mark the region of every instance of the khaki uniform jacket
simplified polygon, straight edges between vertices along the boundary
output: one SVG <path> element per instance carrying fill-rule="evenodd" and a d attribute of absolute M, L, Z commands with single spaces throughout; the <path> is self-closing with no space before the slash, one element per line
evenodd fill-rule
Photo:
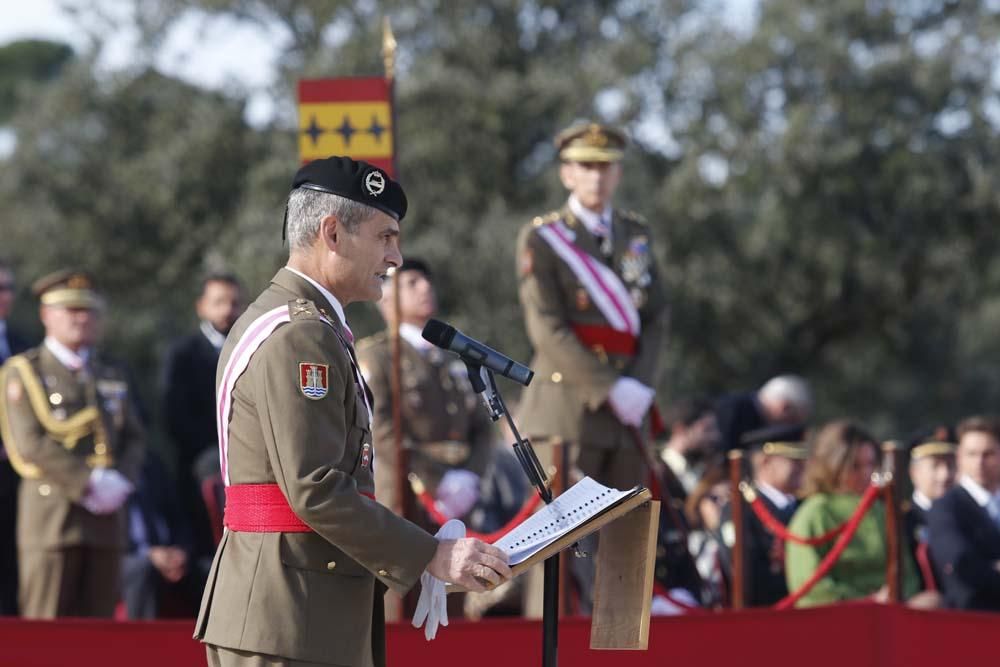
<path fill-rule="evenodd" d="M 77 546 L 123 549 L 127 547 L 124 510 L 103 517 L 92 514 L 79 504 L 86 492 L 93 467 L 115 468 L 136 485 L 144 451 L 144 432 L 134 408 L 125 374 L 121 369 L 94 358 L 89 365 L 89 372 L 83 379 L 63 365 L 43 344 L 9 359 L 0 372 L 3 392 L 0 420 L 4 443 L 12 463 L 23 479 L 19 489 L 17 542 L 19 549 L 43 550 Z"/>
<path fill-rule="evenodd" d="M 605 259 L 592 233 L 566 208 L 536 219 L 520 231 L 517 250 L 520 278 L 519 296 L 524 312 L 527 331 L 535 352 L 531 365 L 537 376 L 523 392 L 519 414 L 521 428 L 529 438 L 559 439 L 589 447 L 610 448 L 624 446 L 628 433 L 606 404 L 608 394 L 618 377 L 630 376 L 655 389 L 659 380 L 662 352 L 666 345 L 668 305 L 652 251 L 651 231 L 636 215 L 615 210 L 612 217 L 613 251 L 610 260 Z M 582 345 L 573 330 L 572 325 L 607 325 L 607 321 L 569 267 L 537 232 L 539 227 L 562 220 L 575 235 L 575 245 L 612 268 L 622 278 L 638 307 L 642 327 L 636 357 L 615 356 Z"/>
<path fill-rule="evenodd" d="M 246 370 L 234 385 L 229 431 L 228 466 L 231 484 L 277 483 L 295 514 L 315 531 L 310 533 L 259 533 L 226 531 L 215 555 L 194 636 L 216 646 L 320 663 L 364 667 L 384 664 L 383 594 L 386 586 L 403 594 L 414 585 L 437 550 L 436 539 L 363 494 L 375 492 L 371 464 L 363 445 L 371 443 L 370 424 L 336 312 L 313 285 L 284 268 L 232 329 L 220 358 L 217 386 L 228 359 L 250 323 L 266 312 L 287 303 L 293 321 L 278 327 L 255 353 Z M 328 365 L 328 393 L 320 399 L 307 398 L 300 385 L 300 363 Z"/>
<path fill-rule="evenodd" d="M 449 469 L 464 468 L 483 476 L 489 463 L 495 431 L 485 406 L 473 390 L 464 364 L 453 355 L 435 348 L 423 354 L 405 340 L 401 339 L 400 363 L 403 443 L 409 450 L 410 468 L 433 493 L 443 474 Z M 375 396 L 374 443 L 377 451 L 382 453 L 376 472 L 376 488 L 379 501 L 389 507 L 396 507 L 396 460 L 394 449 L 393 407 L 391 387 L 392 361 L 392 341 L 384 331 L 359 342 L 358 348 L 359 362 Z"/>

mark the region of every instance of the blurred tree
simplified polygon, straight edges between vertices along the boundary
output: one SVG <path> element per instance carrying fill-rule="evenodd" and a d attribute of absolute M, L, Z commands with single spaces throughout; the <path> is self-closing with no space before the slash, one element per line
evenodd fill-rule
<path fill-rule="evenodd" d="M 22 40 L 9 43 L 0 47 L 0 124 L 4 123 L 10 118 L 18 104 L 18 101 L 24 87 L 53 79 L 73 57 L 73 51 L 67 44 L 42 40 Z"/>

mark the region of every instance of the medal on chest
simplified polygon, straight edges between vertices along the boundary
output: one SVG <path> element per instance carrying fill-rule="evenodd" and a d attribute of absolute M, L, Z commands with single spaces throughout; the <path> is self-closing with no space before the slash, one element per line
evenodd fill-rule
<path fill-rule="evenodd" d="M 369 468 L 371 464 L 371 450 L 372 452 L 371 444 L 365 442 L 362 447 L 361 460 L 361 464 L 362 468 Z"/>
<path fill-rule="evenodd" d="M 646 288 L 652 281 L 650 273 L 651 260 L 648 237 L 641 235 L 629 239 L 628 247 L 621 259 L 621 274 L 624 281 L 640 288 Z"/>

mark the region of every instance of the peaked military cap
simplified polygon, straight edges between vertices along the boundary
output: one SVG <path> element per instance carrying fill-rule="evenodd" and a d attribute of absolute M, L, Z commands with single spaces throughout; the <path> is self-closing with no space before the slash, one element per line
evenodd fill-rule
<path fill-rule="evenodd" d="M 741 438 L 740 443 L 744 448 L 759 450 L 768 455 L 772 455 L 795 459 L 808 459 L 808 449 L 804 441 L 805 437 L 805 426 L 798 424 L 777 424 L 747 432 Z"/>
<path fill-rule="evenodd" d="M 40 301 L 44 305 L 71 308 L 96 309 L 103 307 L 103 301 L 96 291 L 91 276 L 86 272 L 74 269 L 65 269 L 44 276 L 35 281 L 32 286 L 32 292 Z"/>
<path fill-rule="evenodd" d="M 622 159 L 627 141 L 625 134 L 621 130 L 608 126 L 591 122 L 581 122 L 573 125 L 559 133 L 554 140 L 561 160 L 571 162 L 616 162 Z"/>
<path fill-rule="evenodd" d="M 407 209 L 407 200 L 403 190 L 399 183 L 391 179 L 386 172 L 368 163 L 343 156 L 333 156 L 328 158 L 315 160 L 301 167 L 293 179 L 292 188 L 304 188 L 338 195 L 375 208 L 389 215 L 398 221 L 404 217 Z"/>
<path fill-rule="evenodd" d="M 910 449 L 910 460 L 915 461 L 934 456 L 954 456 L 957 448 L 957 446 L 953 443 L 940 440 L 928 440 L 915 443 Z"/>

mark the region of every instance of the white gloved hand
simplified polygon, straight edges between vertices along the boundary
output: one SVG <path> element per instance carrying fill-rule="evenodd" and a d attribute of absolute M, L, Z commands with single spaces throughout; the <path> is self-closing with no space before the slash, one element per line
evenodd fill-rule
<path fill-rule="evenodd" d="M 615 383 L 609 392 L 608 401 L 616 417 L 625 425 L 635 427 L 641 426 L 643 420 L 651 405 L 656 392 L 632 377 L 621 377 Z"/>
<path fill-rule="evenodd" d="M 101 515 L 110 514 L 118 510 L 125 502 L 128 496 L 134 489 L 133 485 L 120 473 L 114 469 L 96 468 L 91 472 L 87 490 L 81 504 L 89 511 L 94 514 Z"/>
<path fill-rule="evenodd" d="M 473 508 L 479 498 L 479 490 L 480 480 L 479 476 L 469 470 L 461 469 L 454 469 L 446 472 L 437 486 L 435 508 L 449 519 L 455 519 L 463 516 Z"/>
<path fill-rule="evenodd" d="M 421 591 L 412 622 L 413 627 L 418 628 L 426 621 L 424 626 L 425 638 L 429 641 L 435 638 L 439 625 L 448 626 L 446 587 L 444 582 L 425 571 L 421 576 Z M 448 521 L 440 528 L 435 537 L 440 540 L 447 540 L 464 538 L 466 534 L 466 527 L 461 521 L 453 519 Z"/>

